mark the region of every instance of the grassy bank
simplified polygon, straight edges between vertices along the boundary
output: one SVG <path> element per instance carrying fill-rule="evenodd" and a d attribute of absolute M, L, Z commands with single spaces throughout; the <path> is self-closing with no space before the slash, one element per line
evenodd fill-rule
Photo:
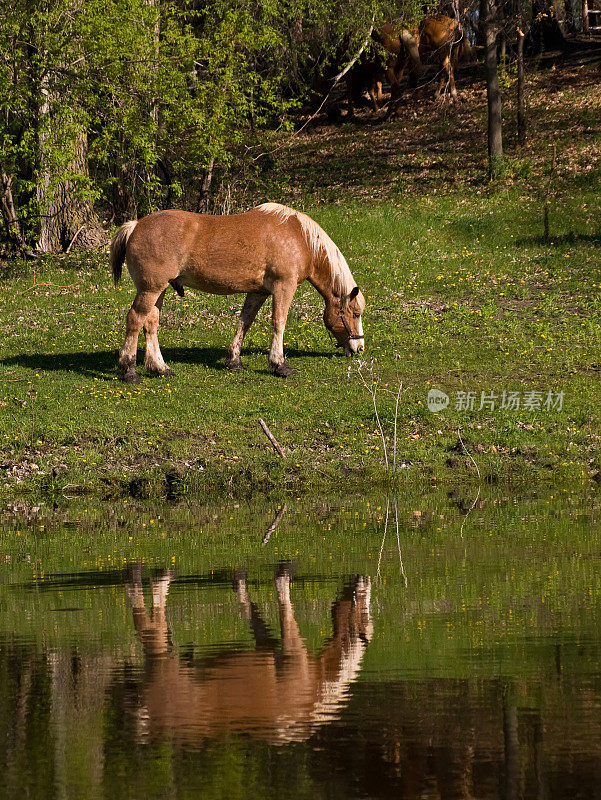
<path fill-rule="evenodd" d="M 548 245 L 540 241 L 540 206 L 517 192 L 486 197 L 457 196 L 407 199 L 399 205 L 335 206 L 309 210 L 342 248 L 368 301 L 364 365 L 336 354 L 321 323 L 321 300 L 308 285 L 300 288 L 286 329 L 286 348 L 297 376 L 282 382 L 268 373 L 266 355 L 270 336 L 267 310 L 248 335 L 243 374 L 229 374 L 224 368 L 224 349 L 231 337 L 239 299 L 187 294 L 184 300 L 168 297 L 161 334 L 163 353 L 178 375 L 171 379 L 144 379 L 140 387 L 127 387 L 116 380 L 115 354 L 123 335 L 123 318 L 133 293 L 127 281 L 116 291 L 109 282 L 105 253 L 10 267 L 2 277 L 2 357 L 0 432 L 3 492 L 184 494 L 224 488 L 240 494 L 286 487 L 290 491 L 424 479 L 431 481 L 591 481 L 601 469 L 598 370 L 601 339 L 598 242 L 599 220 L 594 192 L 584 187 L 572 201 L 563 200 L 561 229 Z M 398 415 L 397 476 L 384 467 L 384 445 L 360 371 L 369 382 L 372 371 L 382 390 L 376 398 L 391 463 L 394 407 L 397 388 L 403 386 Z M 288 453 L 284 459 L 276 457 L 257 423 L 262 416 Z M 451 399 L 447 409 L 435 414 L 427 409 L 429 389 L 443 389 Z M 519 393 L 521 408 L 500 410 L 502 391 Z M 457 410 L 458 392 L 474 392 L 474 409 Z M 542 392 L 529 402 L 540 407 L 528 409 L 527 392 Z M 553 392 L 551 409 L 545 407 L 549 392 Z"/>
<path fill-rule="evenodd" d="M 392 171 L 366 174 L 363 193 L 357 194 L 351 166 L 359 159 L 348 141 L 350 126 L 310 134 L 342 159 L 337 173 L 350 179 L 324 204 L 323 188 L 306 179 L 310 192 L 301 196 L 294 182 L 276 198 L 295 203 L 318 221 L 342 249 L 368 304 L 364 319 L 367 346 L 362 362 L 347 360 L 335 351 L 321 322 L 322 301 L 308 285 L 299 288 L 289 318 L 284 345 L 296 376 L 283 382 L 269 374 L 266 355 L 270 339 L 269 308 L 263 310 L 247 338 L 242 374 L 229 374 L 224 367 L 225 348 L 232 337 L 242 298 L 218 298 L 188 292 L 182 301 L 169 292 L 159 333 L 165 359 L 176 371 L 175 379 L 144 379 L 140 387 L 125 386 L 116 379 L 116 351 L 123 339 L 125 314 L 133 295 L 128 276 L 116 290 L 110 283 L 106 252 L 3 265 L 0 276 L 0 498 L 74 495 L 173 497 L 223 491 L 239 496 L 260 492 L 298 493 L 332 489 L 348 491 L 410 484 L 539 483 L 595 487 L 601 478 L 600 365 L 601 214 L 598 205 L 600 129 L 591 116 L 590 67 L 568 88 L 549 73 L 559 86 L 545 113 L 543 88 L 531 101 L 542 138 L 533 133 L 527 157 L 509 159 L 514 173 L 491 189 L 473 169 L 479 150 L 466 133 L 456 151 L 465 156 L 450 179 L 448 164 L 437 172 L 439 181 L 381 191 Z M 552 183 L 544 174 L 548 144 L 541 133 L 552 123 L 564 138 Z M 473 106 L 453 111 L 459 129 L 478 130 L 484 109 L 474 89 Z M 425 104 L 418 122 L 424 126 L 428 116 L 446 150 L 451 149 L 449 119 Z M 307 156 L 308 141 L 301 138 L 276 166 L 279 179 L 301 159 L 318 175 Z M 407 120 L 402 118 L 373 136 L 407 152 Z M 449 406 L 437 414 L 427 409 L 427 394 L 433 387 L 448 394 Z M 287 452 L 284 459 L 277 457 L 258 425 L 261 416 Z M 378 381 L 377 405 L 385 436 L 383 442 L 370 395 L 362 381 Z M 589 116 L 569 134 L 565 122 L 579 103 Z M 397 431 L 396 474 L 392 474 L 395 397 L 401 384 Z M 550 239 L 543 241 L 542 207 L 548 193 L 550 202 Z M 368 141 L 360 122 L 355 131 L 355 142 Z M 462 396 L 472 408 L 456 408 Z M 558 91 L 570 94 L 557 104 Z"/>

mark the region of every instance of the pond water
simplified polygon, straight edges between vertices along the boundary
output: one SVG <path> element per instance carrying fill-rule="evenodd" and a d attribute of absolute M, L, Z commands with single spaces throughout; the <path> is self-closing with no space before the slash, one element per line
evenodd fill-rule
<path fill-rule="evenodd" d="M 526 498 L 425 496 L 288 504 L 149 507 L 117 503 L 91 508 L 81 501 L 58 509 L 19 507 L 1 520 L 0 545 L 0 798 L 91 798 L 601 798 L 601 518 L 598 499 L 561 493 Z"/>

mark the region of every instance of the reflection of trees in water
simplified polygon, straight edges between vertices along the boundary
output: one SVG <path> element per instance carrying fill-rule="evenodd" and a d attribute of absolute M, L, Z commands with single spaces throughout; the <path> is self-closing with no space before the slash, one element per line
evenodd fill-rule
<path fill-rule="evenodd" d="M 578 682 L 560 683 L 553 676 L 550 681 L 512 687 L 499 680 L 412 680 L 370 686 L 360 685 L 348 712 L 352 720 L 361 719 L 360 741 L 363 745 L 357 749 L 357 740 L 344 740 L 339 723 L 318 733 L 315 743 L 326 752 L 335 747 L 341 772 L 352 771 L 359 780 L 357 794 L 375 797 L 460 799 L 464 798 L 565 798 L 601 796 L 601 685 L 582 690 Z M 523 705 L 523 696 L 537 696 L 536 708 Z"/>
<path fill-rule="evenodd" d="M 55 790 L 60 797 L 103 798 L 105 730 L 102 721 L 106 704 L 106 691 L 110 683 L 114 659 L 105 655 L 78 654 L 76 650 L 72 652 L 47 652 L 43 656 L 32 648 L 3 643 L 0 648 L 0 740 L 6 745 L 0 749 L 1 797 L 53 797 Z"/>

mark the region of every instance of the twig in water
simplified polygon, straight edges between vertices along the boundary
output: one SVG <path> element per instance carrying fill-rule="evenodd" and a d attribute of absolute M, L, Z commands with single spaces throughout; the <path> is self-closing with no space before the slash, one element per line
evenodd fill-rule
<path fill-rule="evenodd" d="M 277 514 L 273 521 L 269 527 L 262 540 L 263 545 L 267 544 L 272 534 L 275 530 L 279 524 L 282 518 L 287 510 L 287 506 L 288 505 L 284 504 Z"/>
<path fill-rule="evenodd" d="M 384 526 L 384 532 L 382 542 L 379 553 L 377 571 L 376 579 L 380 578 L 380 571 L 382 555 L 385 542 L 387 534 L 388 521 L 389 515 L 389 501 L 387 498 L 386 514 Z"/>
<path fill-rule="evenodd" d="M 461 445 L 464 451 L 469 458 L 473 464 L 477 472 L 479 478 L 481 481 L 481 476 L 480 471 L 477 464 L 465 446 L 460 434 L 460 430 L 458 428 L 458 437 Z"/>
<path fill-rule="evenodd" d="M 395 514 L 396 530 L 397 546 L 398 550 L 401 573 L 403 577 L 405 586 L 407 586 L 408 582 L 403 563 L 401 551 L 399 532 L 398 513 L 398 506 L 395 500 Z"/>
<path fill-rule="evenodd" d="M 408 580 L 404 568 L 400 543 L 398 512 L 398 505 L 396 501 L 394 502 L 395 514 L 395 522 L 397 545 L 401 574 L 403 578 L 405 587 L 408 585 Z M 387 500 L 386 513 L 384 525 L 384 530 L 383 537 L 379 553 L 377 569 L 376 579 L 380 579 L 381 561 L 387 533 L 390 506 L 388 498 Z"/>
<path fill-rule="evenodd" d="M 478 500 L 481 489 L 481 485 L 479 485 L 476 497 L 473 502 L 470 508 L 463 519 L 460 531 L 460 537 L 463 538 L 463 529 L 467 518 L 470 514 L 475 506 Z M 479 480 L 481 480 L 480 472 L 477 464 L 467 449 L 461 437 L 459 429 L 458 430 L 458 437 L 462 447 L 464 451 L 470 459 L 474 465 L 476 469 L 478 476 Z"/>
<path fill-rule="evenodd" d="M 398 411 L 398 407 L 400 398 L 402 391 L 403 385 L 401 381 L 397 394 L 395 404 L 394 430 L 393 441 L 393 473 L 396 472 L 397 443 L 397 431 Z"/>
<path fill-rule="evenodd" d="M 267 437 L 277 453 L 284 459 L 284 453 L 280 445 L 271 432 L 267 425 L 262 418 L 258 418 L 258 421 L 263 431 Z"/>

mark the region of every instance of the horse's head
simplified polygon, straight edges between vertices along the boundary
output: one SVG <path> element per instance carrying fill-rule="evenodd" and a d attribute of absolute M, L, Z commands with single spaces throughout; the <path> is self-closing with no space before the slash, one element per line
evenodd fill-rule
<path fill-rule="evenodd" d="M 364 350 L 364 337 L 361 316 L 365 307 L 365 299 L 356 285 L 349 294 L 341 299 L 340 304 L 326 308 L 324 315 L 324 323 L 336 340 L 337 345 L 344 349 L 345 355 L 351 356 Z"/>

